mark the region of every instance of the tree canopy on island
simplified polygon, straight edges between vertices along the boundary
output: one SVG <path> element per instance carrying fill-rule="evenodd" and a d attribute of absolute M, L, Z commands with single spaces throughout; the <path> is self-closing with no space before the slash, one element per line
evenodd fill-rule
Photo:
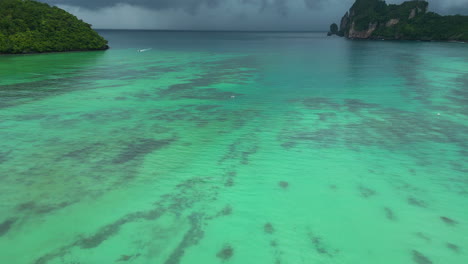
<path fill-rule="evenodd" d="M 57 7 L 52 7 L 47 4 L 29 0 L 0 0 L 0 53 L 8 54 L 52 52 L 93 50 L 102 50 L 108 48 L 107 41 L 91 28 L 91 25 L 86 23 L 65 11 Z"/>

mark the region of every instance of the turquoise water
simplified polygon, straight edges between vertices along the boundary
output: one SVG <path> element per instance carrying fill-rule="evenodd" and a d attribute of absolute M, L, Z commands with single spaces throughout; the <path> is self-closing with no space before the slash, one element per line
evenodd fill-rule
<path fill-rule="evenodd" d="M 468 264 L 468 45 L 453 43 L 354 41 L 326 37 L 321 33 L 286 33 L 102 31 L 112 47 L 109 51 L 0 57 L 0 263 L 37 264 L 151 263 L 172 264 L 246 263 L 293 264 L 305 263 Z"/>

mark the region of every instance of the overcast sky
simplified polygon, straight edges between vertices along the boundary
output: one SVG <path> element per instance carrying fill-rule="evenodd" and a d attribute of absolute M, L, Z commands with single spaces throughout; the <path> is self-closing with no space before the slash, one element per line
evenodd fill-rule
<path fill-rule="evenodd" d="M 338 22 L 346 11 L 350 8 L 354 0 L 41 0 L 50 4 L 54 4 L 72 13 L 97 28 L 116 29 L 153 29 L 186 30 L 327 30 L 331 22 Z M 468 0 L 429 0 L 431 10 L 444 14 L 461 14 L 468 15 Z M 387 3 L 399 3 L 403 0 L 388 0 Z"/>

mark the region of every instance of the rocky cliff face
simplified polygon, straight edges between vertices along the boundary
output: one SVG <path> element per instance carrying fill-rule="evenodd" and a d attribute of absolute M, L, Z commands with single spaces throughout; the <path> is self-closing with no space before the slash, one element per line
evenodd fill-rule
<path fill-rule="evenodd" d="M 342 17 L 340 25 L 340 31 L 339 31 L 341 36 L 346 36 L 347 38 L 349 34 L 347 34 L 348 32 L 346 31 L 345 33 L 345 29 L 347 29 L 350 22 L 349 14 L 347 11 L 343 17 Z"/>
<path fill-rule="evenodd" d="M 442 16 L 428 11 L 428 2 L 421 0 L 416 0 L 405 2 L 400 5 L 389 4 L 388 6 L 384 0 L 357 0 L 350 9 L 342 18 L 340 24 L 340 28 L 336 35 L 343 36 L 350 39 L 409 39 L 432 40 L 460 40 L 464 41 L 468 40 L 468 17 L 464 16 Z"/>
<path fill-rule="evenodd" d="M 424 1 L 416 1 L 406 2 L 400 5 L 387 5 L 383 0 L 357 0 L 341 20 L 341 24 L 340 31 L 344 37 L 351 38 L 366 39 L 371 38 L 376 30 L 381 27 L 391 27 L 399 23 L 403 16 L 407 20 L 413 19 L 418 15 L 426 13 L 428 5 L 428 3 Z"/>
<path fill-rule="evenodd" d="M 347 34 L 347 37 L 350 38 L 365 39 L 369 38 L 376 29 L 378 25 L 378 23 L 376 22 L 370 22 L 366 30 L 356 30 L 355 22 L 353 21 L 351 24 L 351 26 Z"/>

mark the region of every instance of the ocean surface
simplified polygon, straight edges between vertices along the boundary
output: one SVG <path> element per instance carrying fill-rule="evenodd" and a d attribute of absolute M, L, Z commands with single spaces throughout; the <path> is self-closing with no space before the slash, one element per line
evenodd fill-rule
<path fill-rule="evenodd" d="M 457 43 L 371 41 L 351 41 L 319 33 L 100 31 L 112 47 L 109 51 L 10 56 L 0 56 L 0 263 L 9 264 L 147 264 L 247 264 L 461 264 L 468 263 L 468 45 Z"/>

